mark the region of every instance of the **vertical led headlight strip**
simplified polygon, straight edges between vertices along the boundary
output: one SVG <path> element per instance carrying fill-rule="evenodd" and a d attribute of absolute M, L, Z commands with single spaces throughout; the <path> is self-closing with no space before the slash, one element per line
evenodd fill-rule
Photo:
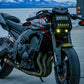
<path fill-rule="evenodd" d="M 67 33 L 71 30 L 69 29 L 73 27 L 71 27 L 71 22 L 69 17 L 67 16 L 69 15 L 56 15 L 55 18 L 56 19 L 56 23 L 55 28 L 57 33 L 63 32 Z"/>

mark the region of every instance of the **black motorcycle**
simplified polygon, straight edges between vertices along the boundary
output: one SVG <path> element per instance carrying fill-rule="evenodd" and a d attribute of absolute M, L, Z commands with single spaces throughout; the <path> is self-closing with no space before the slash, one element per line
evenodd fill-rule
<path fill-rule="evenodd" d="M 39 77 L 43 82 L 42 77 L 46 77 L 49 76 L 52 71 L 53 64 L 54 62 L 54 68 L 56 83 L 59 84 L 79 84 L 80 78 L 80 65 L 77 53 L 76 52 L 73 47 L 71 39 L 71 35 L 70 32 L 72 28 L 71 18 L 75 20 L 78 19 L 82 19 L 80 20 L 84 21 L 84 19 L 81 18 L 76 15 L 72 14 L 69 14 L 68 9 L 69 8 L 61 7 L 55 7 L 51 10 L 42 10 L 36 13 L 36 16 L 29 18 L 28 18 L 26 22 L 22 24 L 19 19 L 14 16 L 4 13 L 0 13 L 0 23 L 3 28 L 9 32 L 9 37 L 4 37 L 0 38 L 0 67 L 1 65 L 0 72 L 0 78 L 3 78 L 9 75 L 13 69 L 14 68 L 18 69 L 29 75 L 31 75 Z M 32 23 L 33 20 L 38 20 L 38 22 Z M 9 38 L 13 38 L 12 40 Z M 81 25 L 82 23 L 82 22 L 80 23 Z M 44 19 L 44 24 L 43 22 Z"/>

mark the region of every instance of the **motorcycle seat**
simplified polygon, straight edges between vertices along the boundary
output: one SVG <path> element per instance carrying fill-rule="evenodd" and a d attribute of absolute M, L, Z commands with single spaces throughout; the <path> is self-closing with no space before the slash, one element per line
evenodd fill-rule
<path fill-rule="evenodd" d="M 8 25 L 9 29 L 9 31 L 12 30 L 16 31 L 20 33 L 29 27 L 25 26 L 22 26 L 22 23 L 17 23 L 13 21 L 9 20 L 7 20 L 6 23 Z"/>
<path fill-rule="evenodd" d="M 12 15 L 5 13 L 0 13 L 5 20 L 10 20 L 15 22 L 20 23 L 20 19 Z"/>
<path fill-rule="evenodd" d="M 14 21 L 12 22 L 20 23 L 20 20 L 16 17 L 6 13 L 0 13 L 0 24 L 2 27 L 4 29 L 8 31 L 9 31 L 9 28 L 7 24 L 6 23 L 7 20 Z"/>

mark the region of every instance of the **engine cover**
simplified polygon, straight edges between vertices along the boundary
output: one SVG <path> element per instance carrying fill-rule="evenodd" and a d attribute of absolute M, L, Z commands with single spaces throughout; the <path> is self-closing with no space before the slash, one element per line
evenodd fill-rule
<path fill-rule="evenodd" d="M 24 44 L 19 43 L 18 46 L 18 54 L 21 55 L 25 52 L 26 49 L 26 45 Z"/>

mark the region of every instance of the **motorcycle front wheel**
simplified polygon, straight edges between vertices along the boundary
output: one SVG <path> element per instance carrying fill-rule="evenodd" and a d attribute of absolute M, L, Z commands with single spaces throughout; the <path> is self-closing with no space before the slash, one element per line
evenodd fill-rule
<path fill-rule="evenodd" d="M 61 65 L 54 67 L 55 74 L 56 84 L 79 84 L 80 80 L 80 65 L 77 53 L 75 51 L 73 48 L 66 48 L 62 50 L 62 61 Z"/>

